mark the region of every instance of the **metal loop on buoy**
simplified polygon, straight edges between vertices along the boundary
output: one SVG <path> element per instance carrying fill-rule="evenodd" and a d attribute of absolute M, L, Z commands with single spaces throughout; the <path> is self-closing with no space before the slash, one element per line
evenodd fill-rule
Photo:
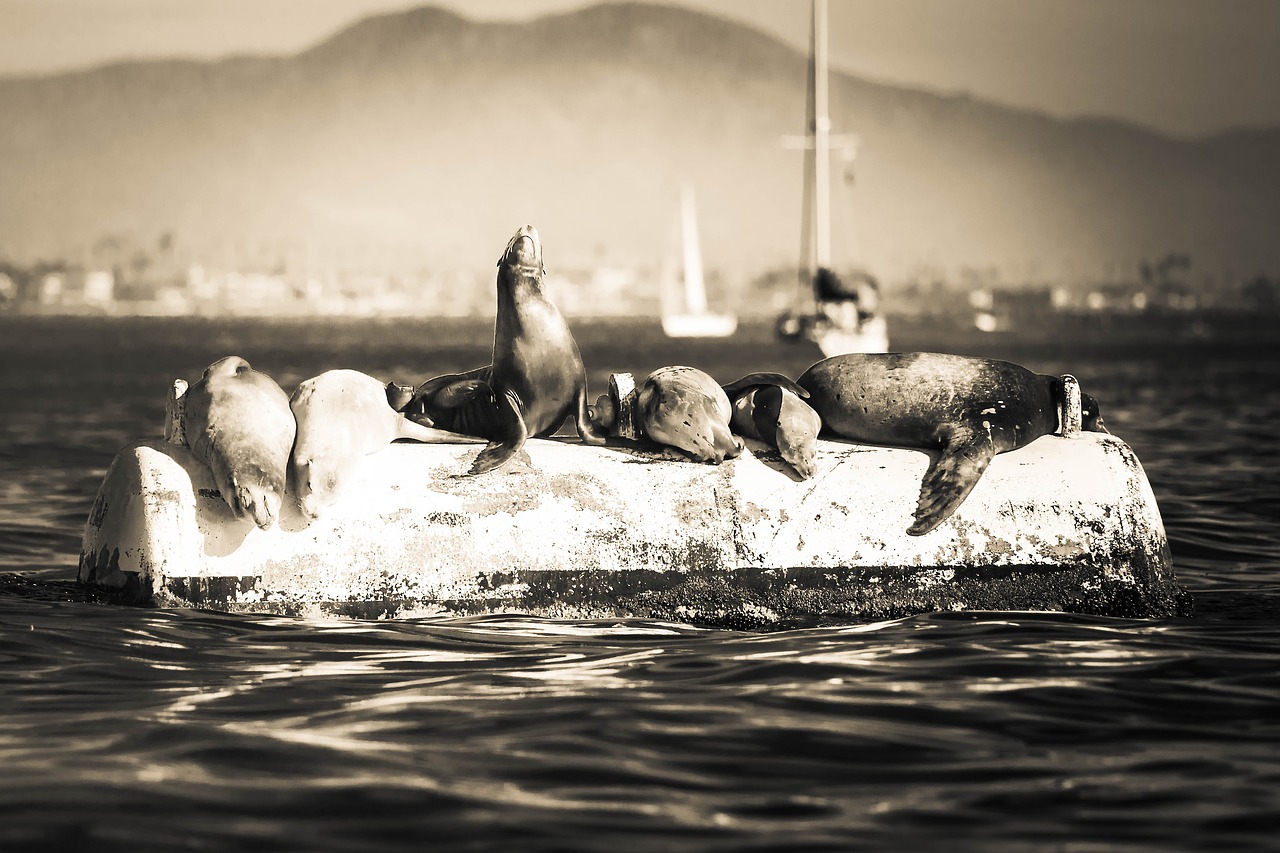
<path fill-rule="evenodd" d="M 185 408 L 185 394 L 188 388 L 188 383 L 182 379 L 175 379 L 169 390 L 166 403 L 166 417 L 163 435 L 165 441 L 183 447 L 186 443 L 185 430 L 183 425 Z"/>
<path fill-rule="evenodd" d="M 610 430 L 614 436 L 632 440 L 638 439 L 640 434 L 638 418 L 638 396 L 633 376 L 629 373 L 615 373 L 610 375 L 609 384 L 609 394 L 612 400 L 616 414 L 616 419 Z"/>
<path fill-rule="evenodd" d="M 1063 388 L 1063 398 L 1059 414 L 1060 433 L 1063 437 L 1072 438 L 1079 436 L 1082 430 L 1082 406 L 1080 386 L 1076 378 L 1069 374 L 1065 374 L 1061 376 Z"/>

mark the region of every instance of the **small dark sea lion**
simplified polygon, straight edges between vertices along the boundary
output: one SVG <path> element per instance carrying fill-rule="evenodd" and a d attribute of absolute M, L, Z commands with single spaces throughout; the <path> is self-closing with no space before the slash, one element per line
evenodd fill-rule
<path fill-rule="evenodd" d="M 1037 374 L 1019 365 L 1003 361 L 934 353 L 843 354 L 813 364 L 797 381 L 810 395 L 808 403 L 820 415 L 825 430 L 858 442 L 940 451 L 924 475 L 914 522 L 907 532 L 913 535 L 924 535 L 953 514 L 971 491 L 996 454 L 1019 448 L 1057 429 L 1064 388 L 1061 378 Z M 1096 401 L 1082 393 L 1083 430 L 1107 432 Z"/>
<path fill-rule="evenodd" d="M 822 426 L 820 416 L 805 401 L 809 392 L 781 374 L 756 373 L 723 387 L 732 403 L 731 427 L 735 433 L 760 440 L 776 448 L 783 459 L 805 480 L 816 474 L 816 442 Z"/>

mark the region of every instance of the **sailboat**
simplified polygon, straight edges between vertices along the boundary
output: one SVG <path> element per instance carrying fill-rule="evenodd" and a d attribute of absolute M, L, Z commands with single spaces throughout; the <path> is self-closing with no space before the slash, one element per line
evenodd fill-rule
<path fill-rule="evenodd" d="M 854 136 L 832 136 L 829 109 L 827 40 L 828 12 L 826 0 L 812 0 L 812 29 L 806 136 L 784 138 L 788 146 L 804 148 L 805 154 L 801 260 L 793 306 L 777 319 L 777 333 L 786 340 L 807 339 L 817 344 L 825 357 L 850 352 L 886 352 L 889 347 L 887 325 L 879 310 L 879 285 L 871 275 L 860 271 L 841 279 L 831 267 L 830 186 L 830 156 L 833 145 L 843 148 L 849 157 L 859 142 Z"/>
<path fill-rule="evenodd" d="M 662 326 L 666 336 L 676 338 L 725 337 L 733 334 L 739 324 L 736 315 L 712 313 L 708 308 L 697 222 L 696 207 L 692 187 L 683 186 L 680 194 L 679 241 L 681 245 L 682 274 L 678 275 L 674 265 L 668 264 L 664 270 L 662 296 Z"/>

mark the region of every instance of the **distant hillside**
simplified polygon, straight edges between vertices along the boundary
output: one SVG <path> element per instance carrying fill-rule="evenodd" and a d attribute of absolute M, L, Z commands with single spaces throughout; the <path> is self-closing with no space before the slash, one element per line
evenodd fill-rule
<path fill-rule="evenodd" d="M 800 153 L 782 149 L 779 136 L 802 130 L 806 57 L 754 29 L 682 9 L 640 4 L 609 4 L 522 24 L 478 23 L 432 7 L 366 19 L 296 57 L 123 63 L 58 76 L 0 81 L 0 252 L 30 256 L 75 251 L 113 233 L 150 243 L 168 231 L 181 247 L 222 260 L 258 251 L 338 258 L 393 250 L 440 268 L 482 269 L 492 264 L 510 232 L 525 221 L 541 228 L 551 266 L 604 260 L 655 265 L 668 250 L 679 183 L 695 185 L 706 263 L 736 277 L 793 262 L 799 245 Z M 1069 271 L 1130 273 L 1141 258 L 1188 251 L 1197 271 L 1280 271 L 1280 130 L 1267 128 L 1184 142 L 1111 120 L 1063 122 L 962 97 L 948 97 L 836 75 L 832 82 L 834 123 L 861 136 L 854 185 L 837 187 L 834 231 L 839 261 L 861 260 L 890 277 L 922 265 L 998 265 L 1007 280 Z"/>

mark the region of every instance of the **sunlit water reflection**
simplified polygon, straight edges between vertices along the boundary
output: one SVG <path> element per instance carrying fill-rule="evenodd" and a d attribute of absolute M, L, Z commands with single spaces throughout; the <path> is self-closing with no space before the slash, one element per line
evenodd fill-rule
<path fill-rule="evenodd" d="M 1196 617 L 1153 622 L 1028 613 L 930 614 L 881 623 L 750 634 L 644 621 L 559 622 L 512 615 L 439 621 L 315 621 L 101 605 L 72 583 L 81 527 L 106 466 L 120 444 L 159 431 L 165 386 L 234 350 L 289 386 L 323 369 L 342 366 L 409 380 L 485 361 L 485 331 L 440 331 L 434 347 L 415 329 L 324 335 L 258 327 L 179 330 L 143 323 L 102 332 L 66 325 L 0 341 L 0 573 L 0 845 L 0 849 L 524 850 L 1181 849 L 1273 850 L 1280 778 L 1279 575 L 1280 459 L 1271 427 L 1280 415 L 1280 363 L 1272 350 L 1187 353 L 1171 343 L 1134 356 L 972 344 L 1047 372 L 1072 372 L 1101 400 L 1113 430 L 1135 447 L 1158 496 L 1180 579 L 1196 595 Z M 587 329 L 579 337 L 597 389 L 613 369 L 643 373 L 663 363 L 694 363 L 727 380 L 754 368 L 800 372 L 811 357 L 767 342 L 675 352 L 655 338 Z"/>

